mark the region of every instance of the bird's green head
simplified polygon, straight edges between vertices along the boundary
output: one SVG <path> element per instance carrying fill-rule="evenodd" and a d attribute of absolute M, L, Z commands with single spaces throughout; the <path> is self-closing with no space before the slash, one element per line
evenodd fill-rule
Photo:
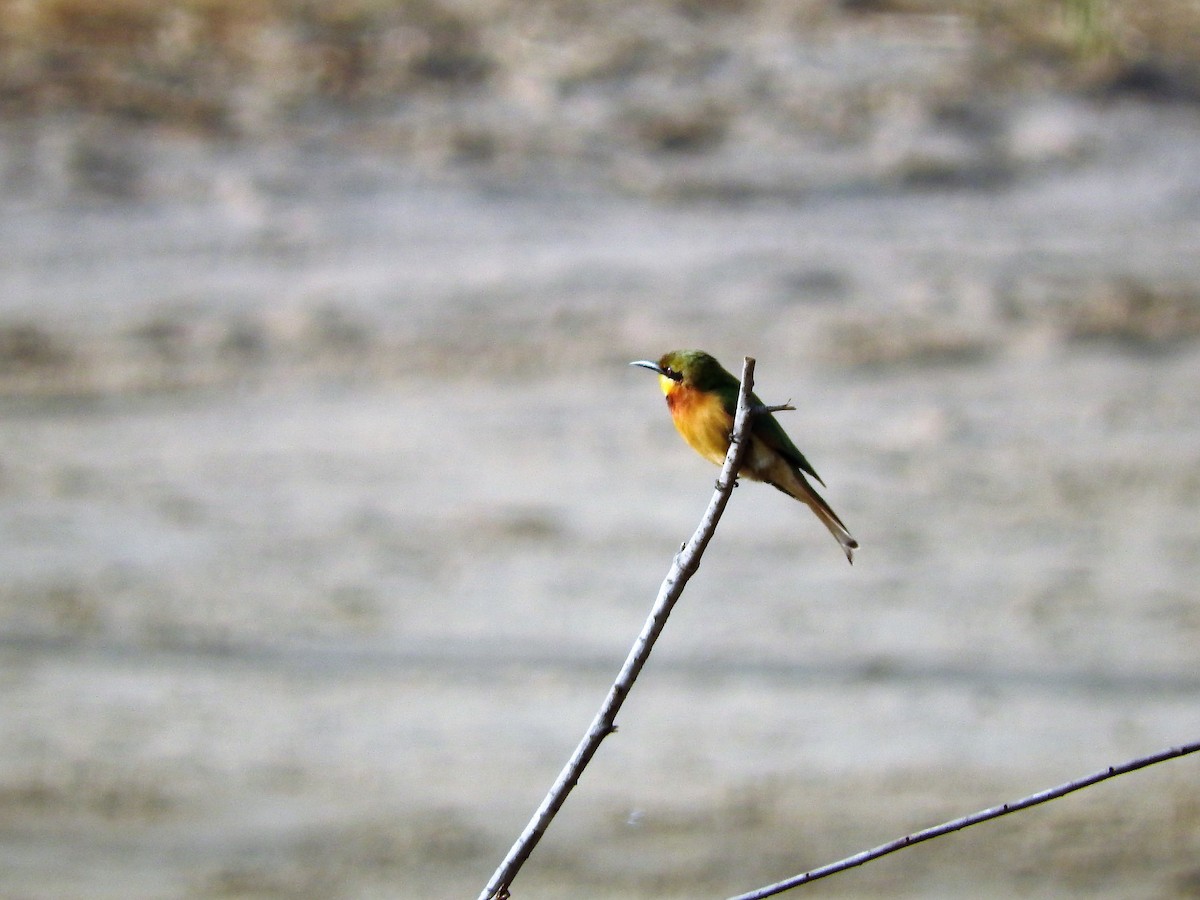
<path fill-rule="evenodd" d="M 630 363 L 657 372 L 663 380 L 664 389 L 668 381 L 684 387 L 705 391 L 725 386 L 732 377 L 719 363 L 716 359 L 704 351 L 696 350 L 676 350 L 665 353 L 657 362 L 641 360 Z"/>

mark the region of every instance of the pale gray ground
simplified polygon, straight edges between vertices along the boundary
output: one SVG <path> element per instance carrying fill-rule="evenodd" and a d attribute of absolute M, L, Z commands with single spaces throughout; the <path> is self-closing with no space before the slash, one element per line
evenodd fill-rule
<path fill-rule="evenodd" d="M 1010 182 L 974 187 L 883 187 L 667 204 L 605 190 L 412 183 L 387 169 L 354 173 L 354 162 L 246 151 L 215 159 L 164 138 L 160 167 L 226 167 L 216 191 L 131 204 L 9 199 L 0 225 L 4 403 L 0 438 L 0 895 L 13 898 L 460 897 L 477 893 L 579 739 L 639 628 L 673 552 L 696 524 L 717 473 L 677 440 L 652 377 L 623 364 L 677 346 L 702 345 L 734 368 L 753 353 L 763 398 L 798 406 L 783 421 L 829 485 L 826 495 L 863 544 L 853 569 L 806 509 L 759 485 L 744 484 L 618 725 L 519 881 L 519 897 L 724 897 L 948 818 L 1200 735 L 1200 129 L 1193 108 L 1038 105 L 1023 146 L 1053 151 Z M 1187 758 L 813 886 L 816 897 L 1164 897 L 1200 896 L 1200 761 Z"/>

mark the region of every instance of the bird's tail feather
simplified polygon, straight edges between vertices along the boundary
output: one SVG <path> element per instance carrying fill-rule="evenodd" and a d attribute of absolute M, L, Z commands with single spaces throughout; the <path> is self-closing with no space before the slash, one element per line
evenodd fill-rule
<path fill-rule="evenodd" d="M 839 543 L 849 563 L 853 565 L 853 552 L 859 546 L 856 540 L 822 497 L 810 488 L 810 498 L 804 498 L 810 507 Z"/>
<path fill-rule="evenodd" d="M 853 565 L 853 552 L 860 546 L 845 525 L 829 505 L 809 483 L 802 473 L 793 471 L 785 483 L 771 482 L 773 486 L 806 504 L 826 527 L 839 543 L 849 562 Z"/>

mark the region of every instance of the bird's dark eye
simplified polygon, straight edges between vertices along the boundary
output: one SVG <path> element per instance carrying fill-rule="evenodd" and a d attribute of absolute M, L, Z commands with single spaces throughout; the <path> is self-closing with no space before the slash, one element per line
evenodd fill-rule
<path fill-rule="evenodd" d="M 677 382 L 682 381 L 682 374 L 669 367 L 664 367 L 664 374 L 669 378 Z"/>

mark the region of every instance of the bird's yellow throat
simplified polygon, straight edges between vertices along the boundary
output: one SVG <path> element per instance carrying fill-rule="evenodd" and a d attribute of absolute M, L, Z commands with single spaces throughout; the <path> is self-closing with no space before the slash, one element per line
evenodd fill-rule
<path fill-rule="evenodd" d="M 729 446 L 729 435 L 733 421 L 716 393 L 706 393 L 683 385 L 665 376 L 660 376 L 660 385 L 665 395 L 675 426 L 688 445 L 705 458 L 718 465 L 722 465 Z"/>

